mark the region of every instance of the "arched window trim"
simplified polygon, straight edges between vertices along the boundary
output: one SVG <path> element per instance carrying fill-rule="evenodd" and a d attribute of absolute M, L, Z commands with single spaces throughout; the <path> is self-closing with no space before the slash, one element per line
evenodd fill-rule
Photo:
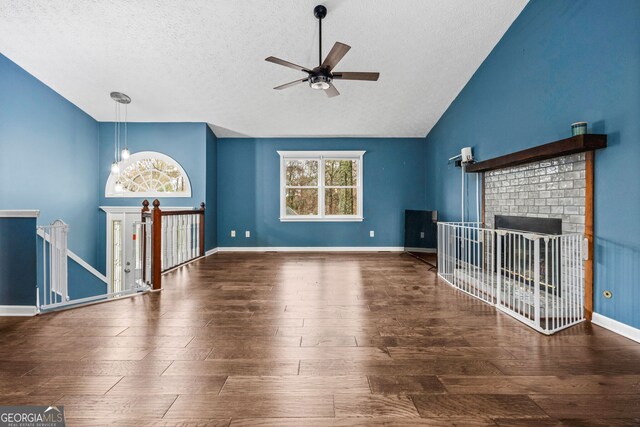
<path fill-rule="evenodd" d="M 159 152 L 147 151 L 132 153 L 127 160 L 123 160 L 120 164 L 121 171 L 123 171 L 136 161 L 151 158 L 161 160 L 168 164 L 175 166 L 184 178 L 185 190 L 177 192 L 160 192 L 156 191 L 134 192 L 115 192 L 115 186 L 118 178 L 118 174 L 110 173 L 106 183 L 105 194 L 105 198 L 129 198 L 152 197 L 156 198 L 169 197 L 184 198 L 192 196 L 191 184 L 187 173 L 177 161 L 169 156 Z"/>

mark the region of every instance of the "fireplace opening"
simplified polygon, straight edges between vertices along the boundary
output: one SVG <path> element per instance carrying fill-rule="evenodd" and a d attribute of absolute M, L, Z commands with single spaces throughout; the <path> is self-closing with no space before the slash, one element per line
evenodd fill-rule
<path fill-rule="evenodd" d="M 534 244 L 529 240 L 520 238 L 516 235 L 500 236 L 503 256 L 501 262 L 500 274 L 507 279 L 522 282 L 530 286 L 534 286 Z M 541 240 L 539 247 L 540 255 L 539 259 L 540 289 L 560 297 L 561 293 L 560 285 L 561 269 L 561 250 L 559 242 L 554 239 L 554 243 L 546 244 Z M 562 235 L 562 219 L 495 215 L 494 220 L 494 228 L 529 233 L 553 235 Z"/>

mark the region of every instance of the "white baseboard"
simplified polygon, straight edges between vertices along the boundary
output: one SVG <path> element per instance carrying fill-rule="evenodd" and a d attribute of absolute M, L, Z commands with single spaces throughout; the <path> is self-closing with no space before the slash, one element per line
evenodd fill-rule
<path fill-rule="evenodd" d="M 623 336 L 632 340 L 640 343 L 640 329 L 636 328 L 620 322 L 597 313 L 593 313 L 592 318 L 592 323 L 602 327 Z"/>
<path fill-rule="evenodd" d="M 37 314 L 36 306 L 29 306 L 7 305 L 0 305 L 0 316 L 33 316 Z"/>
<path fill-rule="evenodd" d="M 405 247 L 219 247 L 213 250 L 207 251 L 206 255 L 215 250 L 217 252 L 403 252 Z"/>
<path fill-rule="evenodd" d="M 205 256 L 209 256 L 214 254 L 218 252 L 219 252 L 219 248 L 214 248 L 209 250 L 208 249 L 205 253 Z"/>
<path fill-rule="evenodd" d="M 404 250 L 408 252 L 428 253 L 436 253 L 436 249 L 434 248 L 428 248 L 410 247 L 405 247 Z"/>

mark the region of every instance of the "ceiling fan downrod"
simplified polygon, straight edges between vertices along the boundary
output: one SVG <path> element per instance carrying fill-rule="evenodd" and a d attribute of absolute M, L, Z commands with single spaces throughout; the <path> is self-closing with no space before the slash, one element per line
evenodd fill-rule
<path fill-rule="evenodd" d="M 325 6 L 321 5 L 317 5 L 314 9 L 314 15 L 319 21 L 319 66 L 323 65 L 322 64 L 322 20 L 327 16 L 327 10 Z"/>

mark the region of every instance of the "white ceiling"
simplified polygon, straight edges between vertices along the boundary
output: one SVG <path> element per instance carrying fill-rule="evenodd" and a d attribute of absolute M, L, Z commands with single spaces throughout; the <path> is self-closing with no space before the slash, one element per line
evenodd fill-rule
<path fill-rule="evenodd" d="M 379 71 L 381 75 L 379 82 L 335 81 L 341 96 L 331 99 L 303 84 L 280 92 L 272 87 L 303 77 L 301 72 L 263 61 L 271 55 L 308 67 L 317 65 L 318 24 L 311 11 L 320 0 L 135 0 L 0 0 L 0 51 L 99 121 L 113 121 L 114 108 L 108 94 L 115 90 L 127 93 L 134 100 L 129 108 L 129 121 L 208 122 L 219 136 L 271 137 L 276 136 L 322 136 L 425 137 L 527 3 L 523 0 L 327 0 L 328 16 L 323 22 L 324 56 L 336 40 L 352 47 L 335 71 Z"/>

